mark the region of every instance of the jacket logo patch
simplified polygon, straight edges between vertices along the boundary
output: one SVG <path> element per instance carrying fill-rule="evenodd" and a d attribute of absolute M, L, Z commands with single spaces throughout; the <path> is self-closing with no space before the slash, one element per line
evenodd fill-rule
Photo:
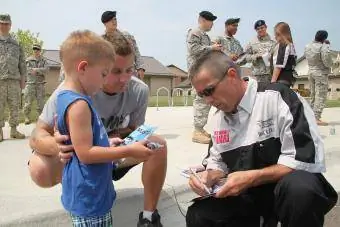
<path fill-rule="evenodd" d="M 265 128 L 269 128 L 269 127 L 274 125 L 273 120 L 274 119 L 270 118 L 266 120 L 263 120 L 257 121 L 257 123 L 260 127 L 260 128 L 264 129 Z"/>
<path fill-rule="evenodd" d="M 270 135 L 273 131 L 273 128 L 268 128 L 260 132 L 258 132 L 259 137 L 266 135 Z"/>
<path fill-rule="evenodd" d="M 274 126 L 274 123 L 272 118 L 268 118 L 270 119 L 257 121 L 257 124 L 261 129 L 260 133 L 259 131 L 258 133 L 259 137 L 264 136 L 270 135 L 274 130 L 272 126 Z"/>
<path fill-rule="evenodd" d="M 221 144 L 226 143 L 230 141 L 229 132 L 231 131 L 227 130 L 221 130 L 219 131 L 214 131 L 214 135 L 215 143 L 217 144 Z"/>

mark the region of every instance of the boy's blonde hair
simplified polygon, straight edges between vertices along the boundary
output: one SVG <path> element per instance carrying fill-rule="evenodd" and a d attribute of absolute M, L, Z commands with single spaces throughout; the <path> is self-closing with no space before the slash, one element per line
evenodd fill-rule
<path fill-rule="evenodd" d="M 66 74 L 72 70 L 79 61 L 87 61 L 89 65 L 97 64 L 104 60 L 106 60 L 114 62 L 115 58 L 115 52 L 113 47 L 110 43 L 94 33 L 88 30 L 81 31 L 76 31 L 72 32 L 62 44 L 60 48 L 60 59 L 63 65 Z"/>

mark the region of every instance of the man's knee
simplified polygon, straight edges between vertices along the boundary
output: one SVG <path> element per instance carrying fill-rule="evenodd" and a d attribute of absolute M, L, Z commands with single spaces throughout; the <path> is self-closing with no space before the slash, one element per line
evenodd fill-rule
<path fill-rule="evenodd" d="M 58 161 L 56 157 L 49 157 L 41 155 L 35 153 L 31 157 L 29 163 L 29 170 L 31 178 L 39 187 L 47 188 L 52 187 L 58 184 L 61 180 L 62 164 Z"/>
<path fill-rule="evenodd" d="M 328 206 L 328 202 L 324 190 L 324 182 L 317 175 L 309 172 L 296 170 L 286 176 L 280 181 L 278 183 L 275 189 L 276 205 L 278 207 L 289 209 L 293 207 L 299 210 L 310 210 L 314 208 L 318 210 L 320 209 L 323 210 L 328 209 L 324 206 Z"/>
<path fill-rule="evenodd" d="M 158 135 L 155 134 L 151 136 L 147 139 L 153 142 L 158 143 L 163 146 L 156 152 L 158 153 L 157 156 L 163 159 L 166 159 L 167 155 L 167 144 L 166 140 L 162 137 Z"/>
<path fill-rule="evenodd" d="M 204 220 L 200 214 L 198 207 L 197 208 L 196 204 L 194 204 L 188 208 L 186 215 L 186 223 L 187 227 L 199 227 L 208 226 L 210 225 L 206 225 L 206 220 Z"/>

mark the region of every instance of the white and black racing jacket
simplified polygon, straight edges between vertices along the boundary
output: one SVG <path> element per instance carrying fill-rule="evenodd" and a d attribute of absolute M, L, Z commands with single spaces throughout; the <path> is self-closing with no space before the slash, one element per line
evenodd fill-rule
<path fill-rule="evenodd" d="M 213 119 L 214 125 L 212 135 L 213 144 L 209 151 L 209 156 L 202 162 L 207 165 L 207 169 L 219 169 L 225 172 L 232 172 L 245 170 L 258 169 L 277 164 L 281 164 L 294 169 L 303 170 L 316 173 L 325 171 L 324 154 L 324 146 L 321 137 L 319 133 L 314 114 L 306 100 L 284 85 L 278 83 L 274 83 L 268 86 L 267 90 L 263 92 L 257 92 L 257 83 L 254 79 L 248 78 L 248 84 L 246 92 L 238 107 L 238 111 L 234 114 L 227 114 L 222 111 L 217 111 L 214 115 Z"/>

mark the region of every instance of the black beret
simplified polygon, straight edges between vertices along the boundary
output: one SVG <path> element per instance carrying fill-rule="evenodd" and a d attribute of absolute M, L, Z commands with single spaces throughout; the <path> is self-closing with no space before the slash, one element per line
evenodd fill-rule
<path fill-rule="evenodd" d="M 226 20 L 225 25 L 231 25 L 237 23 L 239 23 L 240 19 L 241 18 L 230 18 Z"/>
<path fill-rule="evenodd" d="M 116 11 L 106 11 L 102 14 L 101 19 L 102 23 L 105 23 L 111 20 L 111 19 L 116 17 Z"/>
<path fill-rule="evenodd" d="M 328 32 L 324 30 L 320 30 L 316 32 L 315 36 L 315 40 L 319 42 L 324 42 L 324 39 L 325 41 L 328 37 Z"/>
<path fill-rule="evenodd" d="M 254 25 L 254 29 L 256 29 L 261 26 L 266 25 L 265 21 L 263 20 L 259 20 L 257 21 L 256 21 Z"/>
<path fill-rule="evenodd" d="M 218 18 L 210 12 L 208 11 L 203 11 L 199 13 L 199 17 L 200 16 L 207 20 L 212 21 L 216 20 Z"/>

